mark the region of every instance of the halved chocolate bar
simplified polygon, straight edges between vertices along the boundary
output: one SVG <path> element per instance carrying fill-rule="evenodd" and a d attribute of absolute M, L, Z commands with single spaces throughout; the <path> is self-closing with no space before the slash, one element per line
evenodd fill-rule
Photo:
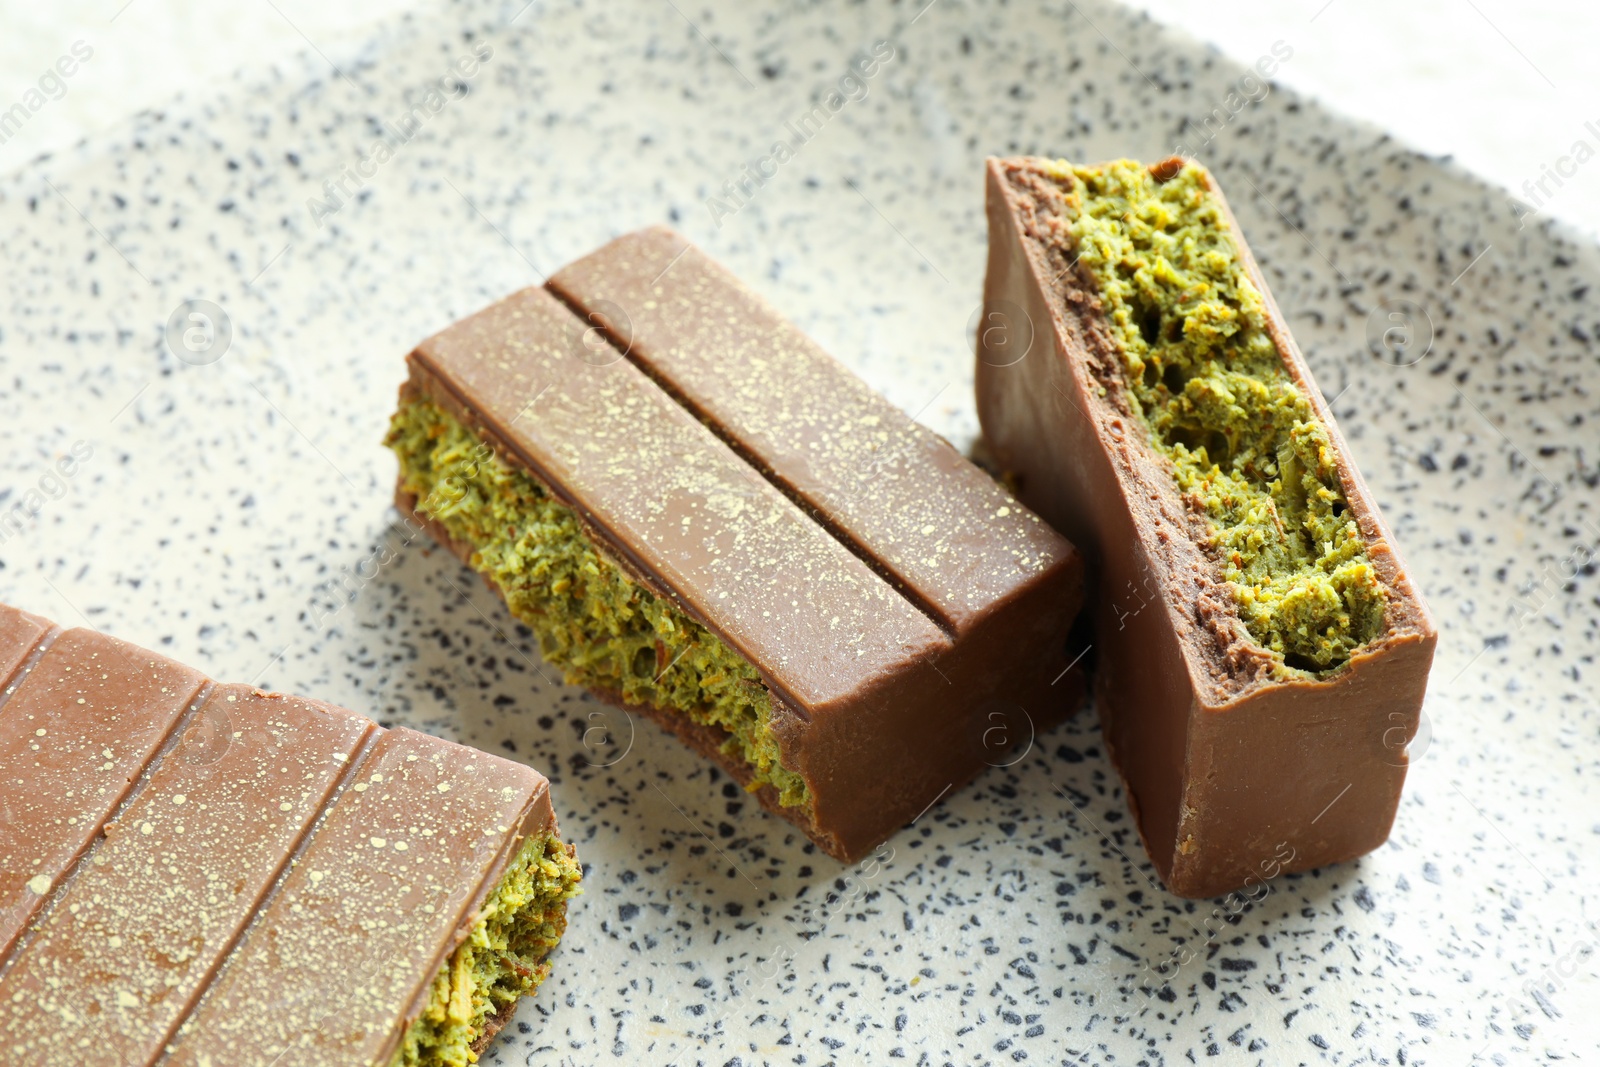
<path fill-rule="evenodd" d="M 1396 810 L 1436 640 L 1434 625 L 1394 549 L 1393 541 L 1214 181 L 1203 168 L 1174 158 L 1149 168 L 1126 161 L 1093 167 L 1025 157 L 988 163 L 990 250 L 977 369 L 979 412 L 986 437 L 1001 463 L 1020 478 L 1020 496 L 1089 552 L 1095 580 L 1096 697 L 1108 746 L 1124 780 L 1146 848 L 1167 887 L 1183 896 L 1211 896 L 1367 852 L 1386 840 Z"/>
<path fill-rule="evenodd" d="M 405 729 L 381 730 L 365 717 L 323 703 L 219 683 L 156 654 L 88 630 L 60 631 L 47 621 L 0 604 L 0 1049 L 6 1062 L 136 1065 L 398 1064 L 421 1067 L 463 1062 L 468 1050 L 481 1049 L 543 978 L 580 876 L 573 849 L 559 839 L 545 778 L 529 768 Z"/>
<path fill-rule="evenodd" d="M 626 236 L 554 276 L 550 289 L 523 290 L 433 337 L 415 349 L 388 440 L 402 461 L 396 502 L 475 569 L 537 635 L 546 658 L 572 681 L 652 717 L 712 759 L 839 859 L 857 859 L 985 765 L 1010 761 L 1014 744 L 1075 711 L 1082 689 L 1066 641 L 1082 595 L 1079 557 L 1067 542 L 949 446 L 861 383 L 719 267 L 668 230 Z"/>

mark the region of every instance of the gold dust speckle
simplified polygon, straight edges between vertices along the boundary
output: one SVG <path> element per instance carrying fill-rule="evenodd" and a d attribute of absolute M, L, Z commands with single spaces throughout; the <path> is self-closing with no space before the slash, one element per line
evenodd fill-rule
<path fill-rule="evenodd" d="M 290 802 L 285 801 L 280 803 L 279 810 L 286 812 L 291 811 L 293 806 Z"/>
<path fill-rule="evenodd" d="M 45 728 L 40 728 L 35 731 L 36 735 L 41 737 L 46 735 L 47 732 Z"/>
<path fill-rule="evenodd" d="M 995 513 L 995 517 L 1000 518 L 1007 517 L 1010 513 L 1010 508 L 1007 506 L 1001 506 Z"/>
<path fill-rule="evenodd" d="M 353 791 L 360 793 L 365 792 L 369 787 L 368 783 L 357 783 L 352 786 Z"/>
<path fill-rule="evenodd" d="M 379 837 L 372 837 L 370 840 L 371 846 L 376 849 L 381 849 L 385 847 L 387 843 L 386 839 Z"/>
<path fill-rule="evenodd" d="M 408 847 L 405 842 L 396 842 L 394 846 L 396 851 L 406 851 Z"/>
<path fill-rule="evenodd" d="M 450 787 L 448 783 L 439 783 L 436 788 L 438 792 L 445 793 L 449 791 Z"/>
<path fill-rule="evenodd" d="M 50 890 L 51 886 L 51 879 L 46 875 L 41 874 L 34 877 L 27 882 L 27 888 L 35 894 L 42 896 Z"/>
<path fill-rule="evenodd" d="M 145 821 L 140 828 L 140 832 L 145 835 L 149 835 L 153 833 L 154 827 L 152 823 Z"/>
<path fill-rule="evenodd" d="M 185 803 L 187 799 L 186 794 L 177 794 L 172 797 L 172 803 L 175 805 L 181 805 Z"/>

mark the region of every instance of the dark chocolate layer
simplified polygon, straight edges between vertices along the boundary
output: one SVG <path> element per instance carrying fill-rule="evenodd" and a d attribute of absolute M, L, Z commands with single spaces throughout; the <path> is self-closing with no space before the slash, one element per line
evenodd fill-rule
<path fill-rule="evenodd" d="M 1406 769 L 1397 738 L 1414 734 L 1437 634 L 1344 443 L 1229 213 L 1242 263 L 1267 304 L 1269 330 L 1292 380 L 1310 400 L 1333 440 L 1344 495 L 1387 596 L 1384 635 L 1323 676 L 1286 676 L 1279 661 L 1249 639 L 1217 562 L 1208 552 L 1206 522 L 1177 490 L 1169 463 L 1155 451 L 1128 403 L 1117 349 L 1102 314 L 1095 283 L 1065 243 L 1060 185 L 1037 162 L 991 159 L 988 174 L 990 246 L 984 315 L 1035 338 L 1027 355 L 979 349 L 977 370 L 980 420 L 999 461 L 1021 478 L 1020 496 L 1088 552 L 1095 577 L 1096 693 L 1108 745 L 1123 777 L 1148 851 L 1168 888 L 1184 896 L 1215 896 L 1281 870 L 1301 870 L 1361 855 L 1384 841 L 1392 823 Z"/>

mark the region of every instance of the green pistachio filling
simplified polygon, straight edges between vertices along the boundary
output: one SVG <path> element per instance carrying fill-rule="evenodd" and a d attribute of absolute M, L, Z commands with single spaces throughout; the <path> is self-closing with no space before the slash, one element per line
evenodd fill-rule
<path fill-rule="evenodd" d="M 523 996 L 533 993 L 549 974 L 548 954 L 558 943 L 566 927 L 567 901 L 579 894 L 581 868 L 573 852 L 552 832 L 528 838 L 487 900 L 469 935 L 455 950 L 431 984 L 423 1011 L 407 1032 L 389 1067 L 463 1067 L 479 1060 L 473 1048 L 488 1023 Z"/>
<path fill-rule="evenodd" d="M 810 794 L 805 779 L 781 763 L 778 742 L 771 732 L 772 700 L 756 669 L 700 624 L 638 584 L 588 537 L 576 515 L 525 473 L 505 463 L 451 415 L 427 400 L 405 401 L 392 419 L 386 443 L 398 455 L 404 490 L 416 494 L 422 510 L 457 540 L 474 547 L 471 564 L 495 583 L 513 614 L 535 632 L 546 661 L 561 669 L 568 683 L 619 692 L 625 701 L 671 710 L 727 733 L 722 752 L 750 765 L 752 789 L 764 784 L 775 789 L 782 805 L 810 807 Z"/>
<path fill-rule="evenodd" d="M 1098 282 L 1105 314 L 1121 352 L 1130 405 L 1148 428 L 1153 445 L 1170 460 L 1180 489 L 1210 520 L 1212 549 L 1222 566 L 1248 633 L 1259 645 L 1280 655 L 1286 667 L 1317 671 L 1333 668 L 1384 631 L 1385 594 L 1347 509 L 1328 432 L 1289 374 L 1267 329 L 1264 299 L 1246 274 L 1227 220 L 1199 165 L 1189 162 L 1168 181 L 1157 181 L 1145 165 L 1124 160 L 1093 168 L 1057 164 L 1054 176 L 1064 187 L 1079 260 Z"/>

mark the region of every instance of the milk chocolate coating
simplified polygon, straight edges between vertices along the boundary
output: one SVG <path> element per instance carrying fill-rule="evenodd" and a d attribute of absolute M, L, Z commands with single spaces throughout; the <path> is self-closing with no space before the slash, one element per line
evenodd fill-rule
<path fill-rule="evenodd" d="M 12 949 L 53 889 L 71 871 L 190 705 L 205 680 L 200 673 L 162 657 L 90 631 L 77 629 L 58 634 L 48 629 L 39 638 L 49 642 L 25 676 L 8 687 L 0 713 L 0 881 L 0 960 Z"/>
<path fill-rule="evenodd" d="M 615 243 L 562 274 L 569 300 L 619 301 L 637 307 L 615 350 L 595 349 L 593 327 L 610 319 L 579 316 L 545 290 L 524 290 L 427 340 L 412 353 L 402 399 L 422 394 L 440 404 L 576 512 L 593 539 L 641 583 L 708 628 L 757 668 L 774 701 L 773 729 L 785 765 L 807 779 L 811 809 L 782 808 L 769 788 L 757 792 L 764 806 L 797 823 L 831 855 L 857 859 L 987 764 L 1009 761 L 1011 744 L 1066 717 L 1082 698 L 1078 674 L 1068 671 L 1067 634 L 1081 599 L 1081 562 L 1069 544 L 926 430 L 921 430 L 752 298 L 738 284 L 668 231 L 647 231 Z M 895 444 L 887 476 L 862 478 L 853 453 L 816 448 L 808 478 L 767 428 L 789 419 L 781 391 L 748 381 L 741 329 L 765 336 L 778 383 L 802 374 L 813 391 L 839 406 L 850 426 L 880 425 Z M 750 768 L 721 751 L 719 734 L 670 711 L 638 707 L 746 783 Z M 883 494 L 882 477 L 901 482 L 900 499 L 937 501 L 874 527 L 864 504 Z M 695 307 L 727 324 L 722 335 L 679 336 L 696 322 Z M 591 299 L 581 280 L 616 277 L 619 287 Z M 692 346 L 702 362 L 682 371 L 667 357 Z M 674 315 L 650 316 L 644 304 L 658 297 L 674 303 Z M 466 560 L 472 551 L 429 524 L 435 536 Z M 654 353 L 649 376 L 630 360 Z M 420 505 L 402 491 L 396 501 L 405 511 Z M 800 432 L 824 440 L 815 420 Z"/>
<path fill-rule="evenodd" d="M 407 730 L 383 731 L 363 716 L 319 702 L 212 682 L 173 661 L 89 630 L 59 631 L 46 621 L 0 604 L 0 666 L 12 674 L 0 697 L 0 856 L 0 910 L 11 932 L 0 956 L 0 1059 L 119 1067 L 152 1063 L 352 1065 L 386 1061 L 421 1008 L 430 981 L 474 923 L 478 909 L 524 838 L 555 826 L 545 778 L 528 768 Z"/>
<path fill-rule="evenodd" d="M 1290 375 L 1329 430 L 1347 506 L 1387 595 L 1384 633 L 1330 673 L 1284 680 L 1275 674 L 1272 656 L 1249 638 L 1218 563 L 1206 551 L 1206 520 L 1184 503 L 1168 461 L 1155 451 L 1126 397 L 1119 353 L 1104 320 L 1094 280 L 1051 235 L 1047 222 L 1062 211 L 1059 187 L 1031 159 L 989 160 L 987 190 L 990 248 L 985 289 L 985 321 L 997 329 L 980 331 L 977 374 L 979 417 L 999 462 L 1021 478 L 1020 497 L 1087 552 L 1094 577 L 1096 696 L 1109 751 L 1122 776 L 1146 848 L 1167 888 L 1184 897 L 1210 897 L 1263 882 L 1283 871 L 1303 870 L 1359 856 L 1387 839 L 1406 772 L 1405 743 L 1414 736 L 1436 640 L 1435 627 L 1393 547 L 1393 541 L 1248 249 L 1238 240 L 1242 262 L 1266 302 L 1269 330 Z"/>
<path fill-rule="evenodd" d="M 623 316 L 612 328 L 614 344 L 707 424 L 951 633 L 965 637 L 1039 583 L 1057 583 L 1059 602 L 1045 626 L 1070 627 L 1076 608 L 1077 555 L 1061 537 L 936 434 L 917 423 L 849 371 L 718 264 L 670 229 L 655 227 L 623 236 L 550 276 L 549 288 L 581 313 L 602 321 L 613 308 Z M 1053 678 L 1066 663 L 1041 660 L 1031 666 Z"/>

